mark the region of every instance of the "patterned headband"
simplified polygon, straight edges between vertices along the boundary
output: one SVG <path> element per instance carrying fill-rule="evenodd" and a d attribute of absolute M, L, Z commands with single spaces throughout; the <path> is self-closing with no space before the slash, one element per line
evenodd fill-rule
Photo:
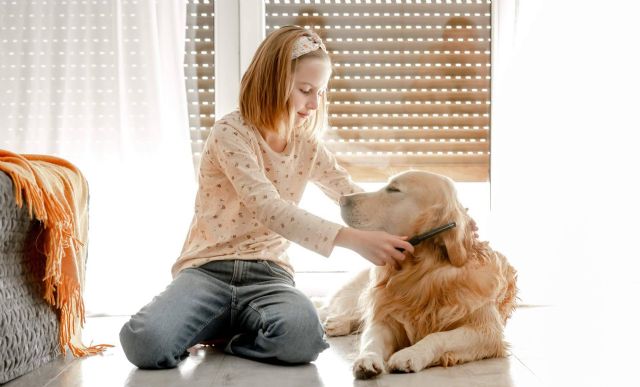
<path fill-rule="evenodd" d="M 318 48 L 322 49 L 326 54 L 327 52 L 326 47 L 319 36 L 315 32 L 310 32 L 302 36 L 296 40 L 292 53 L 292 60 L 300 57 L 310 52 L 317 50 Z"/>

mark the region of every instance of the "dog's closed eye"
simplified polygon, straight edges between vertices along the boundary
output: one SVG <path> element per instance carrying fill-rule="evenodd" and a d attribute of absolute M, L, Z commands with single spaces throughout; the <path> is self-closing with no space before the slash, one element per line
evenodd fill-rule
<path fill-rule="evenodd" d="M 386 188 L 386 191 L 390 193 L 399 192 L 401 192 L 399 188 L 390 186 Z"/>

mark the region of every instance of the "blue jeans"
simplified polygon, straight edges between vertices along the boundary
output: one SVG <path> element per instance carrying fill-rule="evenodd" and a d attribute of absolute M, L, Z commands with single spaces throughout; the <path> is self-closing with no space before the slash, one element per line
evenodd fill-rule
<path fill-rule="evenodd" d="M 182 271 L 165 290 L 137 313 L 120 330 L 121 345 L 129 361 L 140 368 L 153 369 L 176 367 L 188 354 L 187 349 L 203 341 L 231 337 L 225 348 L 226 353 L 268 362 L 291 364 L 307 363 L 316 359 L 319 353 L 329 346 L 324 337 L 324 332 L 316 311 L 310 300 L 296 288 L 292 276 L 277 264 L 267 261 L 226 260 L 210 262 L 197 268 L 189 268 Z"/>

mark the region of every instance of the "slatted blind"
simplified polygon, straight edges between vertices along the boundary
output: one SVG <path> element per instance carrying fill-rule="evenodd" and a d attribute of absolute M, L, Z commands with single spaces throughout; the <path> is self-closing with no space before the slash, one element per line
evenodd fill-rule
<path fill-rule="evenodd" d="M 186 0 L 187 12 L 184 68 L 188 102 L 189 122 L 194 164 L 197 168 L 204 143 L 214 123 L 215 105 L 215 93 L 214 86 L 215 82 L 214 63 L 214 0 Z"/>
<path fill-rule="evenodd" d="M 294 24 L 313 29 L 323 38 L 333 61 L 334 72 L 329 84 L 330 116 L 325 141 L 356 181 L 383 181 L 393 174 L 409 168 L 445 174 L 459 181 L 487 181 L 489 176 L 490 126 L 491 1 L 484 0 L 266 0 L 266 34 L 284 25 Z"/>

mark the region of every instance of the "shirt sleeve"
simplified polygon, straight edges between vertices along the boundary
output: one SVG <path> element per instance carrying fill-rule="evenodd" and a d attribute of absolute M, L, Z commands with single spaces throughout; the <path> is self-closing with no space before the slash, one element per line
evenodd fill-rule
<path fill-rule="evenodd" d="M 325 220 L 299 208 L 296 204 L 282 199 L 276 188 L 266 176 L 249 139 L 235 128 L 229 125 L 218 124 L 212 129 L 210 145 L 211 151 L 208 156 L 216 160 L 234 188 L 241 202 L 250 210 L 256 212 L 257 220 L 271 230 L 287 239 L 324 256 L 329 256 L 333 250 L 335 238 L 342 226 L 338 224 Z"/>
<path fill-rule="evenodd" d="M 364 192 L 363 189 L 353 182 L 348 172 L 343 167 L 339 165 L 335 157 L 326 147 L 322 142 L 318 141 L 316 144 L 316 157 L 312 167 L 311 180 L 329 197 L 336 202 L 343 195 Z"/>

